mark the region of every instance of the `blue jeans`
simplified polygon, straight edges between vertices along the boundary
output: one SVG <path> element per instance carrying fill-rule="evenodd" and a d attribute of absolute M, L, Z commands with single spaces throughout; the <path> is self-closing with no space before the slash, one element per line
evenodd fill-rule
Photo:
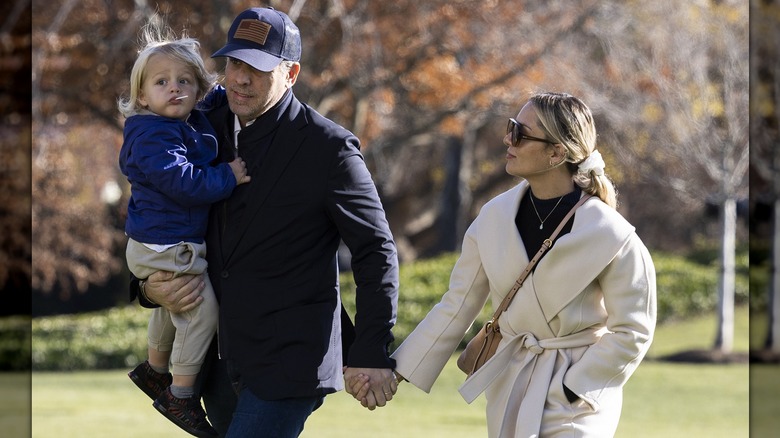
<path fill-rule="evenodd" d="M 257 399 L 250 391 L 243 389 L 239 398 L 234 388 L 240 385 L 232 383 L 227 359 L 217 359 L 217 340 L 215 335 L 202 371 L 198 376 L 198 386 L 203 398 L 203 403 L 209 420 L 220 436 L 245 437 L 259 436 L 264 437 L 297 437 L 303 429 L 303 424 L 309 415 L 323 403 L 324 396 L 302 399 L 291 399 L 276 401 L 265 401 Z M 234 412 L 242 412 L 240 418 L 234 419 Z"/>
<path fill-rule="evenodd" d="M 249 438 L 253 437 L 274 438 L 296 438 L 302 433 L 305 421 L 312 412 L 322 405 L 325 396 L 319 396 L 307 398 L 295 398 L 279 400 L 262 400 L 258 398 L 247 388 L 243 388 L 239 395 L 237 405 L 233 414 L 233 418 L 227 433 L 226 438 Z"/>

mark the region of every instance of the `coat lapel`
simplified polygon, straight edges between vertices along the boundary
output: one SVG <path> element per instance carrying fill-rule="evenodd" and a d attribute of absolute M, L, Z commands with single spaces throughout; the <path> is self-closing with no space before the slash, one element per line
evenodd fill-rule
<path fill-rule="evenodd" d="M 521 199 L 527 188 L 527 183 L 522 183 L 498 196 L 485 205 L 480 213 L 477 233 L 479 242 L 480 254 L 487 275 L 490 281 L 494 308 L 499 305 L 501 301 L 510 290 L 520 274 L 530 261 L 522 239 L 515 223 L 515 218 Z"/>
<path fill-rule="evenodd" d="M 635 229 L 618 212 L 597 199 L 593 199 L 582 205 L 575 214 L 571 232 L 559 237 L 527 279 L 520 292 L 537 290 L 538 294 L 538 303 L 548 323 L 567 304 L 586 288 L 612 259 Z M 517 186 L 498 196 L 485 205 L 481 213 L 479 230 L 480 256 L 491 284 L 494 309 L 501 302 L 529 261 L 524 245 L 514 221 L 521 199 L 528 189 L 528 183 L 523 181 Z"/>
<path fill-rule="evenodd" d="M 634 229 L 618 212 L 597 199 L 586 201 L 575 214 L 571 232 L 559 238 L 538 265 L 533 275 L 532 279 L 539 302 L 548 322 L 588 286 L 611 261 L 633 233 Z"/>
<path fill-rule="evenodd" d="M 235 229 L 223 239 L 223 254 L 226 255 L 225 264 L 229 262 L 247 231 L 254 217 L 259 214 L 269 195 L 302 145 L 306 137 L 301 131 L 307 126 L 307 117 L 297 117 L 304 109 L 297 99 L 293 98 L 286 116 L 282 120 L 266 156 L 248 186 L 247 198 L 252 200 L 247 207 Z"/>
<path fill-rule="evenodd" d="M 227 104 L 209 113 L 208 117 L 212 126 L 219 127 L 217 130 L 218 134 L 219 152 L 219 161 L 228 162 L 232 160 L 235 156 L 234 147 L 232 136 L 233 118 L 234 117 Z M 222 200 L 212 205 L 210 215 L 210 222 L 209 227 L 218 230 L 218 240 L 215 240 L 221 244 L 209 244 L 209 257 L 217 257 L 221 262 L 225 260 L 223 247 L 224 239 L 224 231 L 226 224 L 226 218 L 225 216 L 227 200 Z"/>

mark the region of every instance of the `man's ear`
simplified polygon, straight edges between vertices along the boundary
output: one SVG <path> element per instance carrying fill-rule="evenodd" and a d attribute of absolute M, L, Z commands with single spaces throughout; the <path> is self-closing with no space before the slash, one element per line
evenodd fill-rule
<path fill-rule="evenodd" d="M 292 65 L 289 71 L 287 80 L 288 82 L 288 86 L 291 87 L 297 82 L 297 78 L 300 72 L 300 64 L 296 62 L 296 63 L 292 64 Z"/>

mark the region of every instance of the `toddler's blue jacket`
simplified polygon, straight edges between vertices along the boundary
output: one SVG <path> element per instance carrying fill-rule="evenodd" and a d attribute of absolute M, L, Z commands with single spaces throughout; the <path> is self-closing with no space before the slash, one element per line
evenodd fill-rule
<path fill-rule="evenodd" d="M 212 203 L 228 197 L 236 185 L 236 180 L 228 164 L 216 161 L 218 153 L 218 143 L 213 129 L 201 111 L 193 110 L 186 121 L 168 118 L 152 114 L 135 115 L 127 118 L 124 130 L 124 142 L 120 152 L 119 167 L 131 184 L 131 197 L 129 201 L 125 231 L 128 236 L 139 242 L 155 244 L 175 244 L 183 241 L 202 243 L 206 232 L 209 210 Z"/>

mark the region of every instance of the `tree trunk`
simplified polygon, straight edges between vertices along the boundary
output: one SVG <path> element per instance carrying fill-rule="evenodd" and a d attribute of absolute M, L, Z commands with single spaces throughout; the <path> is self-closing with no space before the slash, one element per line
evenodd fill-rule
<path fill-rule="evenodd" d="M 475 123 L 471 126 L 466 128 L 463 137 L 463 142 L 461 154 L 459 178 L 459 195 L 460 203 L 457 215 L 456 242 L 456 247 L 458 250 L 461 248 L 464 236 L 470 222 L 469 213 L 473 200 L 473 196 L 470 184 L 474 174 L 474 168 L 477 128 L 480 123 Z"/>
<path fill-rule="evenodd" d="M 736 223 L 736 200 L 732 197 L 727 197 L 723 202 L 721 208 L 721 229 L 722 233 L 720 259 L 721 268 L 718 293 L 719 293 L 718 314 L 718 332 L 714 348 L 724 353 L 730 353 L 733 349 L 734 323 L 735 268 L 735 245 Z"/>
<path fill-rule="evenodd" d="M 458 246 L 458 219 L 462 204 L 461 195 L 461 173 L 463 146 L 462 142 L 453 136 L 446 140 L 446 152 L 444 165 L 445 171 L 445 183 L 441 193 L 439 214 L 436 225 L 438 237 L 435 252 L 444 251 L 455 251 Z"/>

